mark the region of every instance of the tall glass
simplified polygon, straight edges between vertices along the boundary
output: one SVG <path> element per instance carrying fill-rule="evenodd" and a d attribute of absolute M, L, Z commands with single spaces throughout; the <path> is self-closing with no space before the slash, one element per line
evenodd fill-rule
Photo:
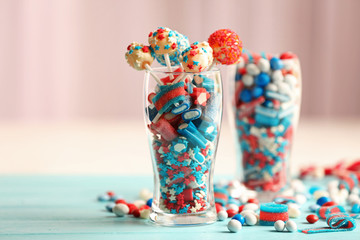
<path fill-rule="evenodd" d="M 157 68 L 145 73 L 145 83 L 144 87 L 145 101 L 145 120 L 153 167 L 154 177 L 154 194 L 150 219 L 157 224 L 170 226 L 183 225 L 210 224 L 216 221 L 216 214 L 213 190 L 213 172 L 222 115 L 222 83 L 219 69 L 198 73 L 183 73 L 180 69 L 176 69 L 171 72 L 166 72 L 168 68 Z"/>
<path fill-rule="evenodd" d="M 236 137 L 237 157 L 240 178 L 246 187 L 258 191 L 259 200 L 269 201 L 280 191 L 286 187 L 290 179 L 290 156 L 294 133 L 298 124 L 301 96 L 301 73 L 299 59 L 293 54 L 289 52 L 277 56 L 249 54 L 242 57 L 240 63 L 232 69 L 229 79 L 233 83 L 231 89 L 231 103 Z"/>

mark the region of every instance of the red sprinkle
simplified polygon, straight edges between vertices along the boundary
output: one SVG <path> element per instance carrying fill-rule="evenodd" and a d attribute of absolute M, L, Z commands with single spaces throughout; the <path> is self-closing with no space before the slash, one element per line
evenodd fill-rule
<path fill-rule="evenodd" d="M 175 44 L 174 42 L 171 47 L 173 48 L 171 49 L 175 49 L 177 46 L 176 42 Z"/>
<path fill-rule="evenodd" d="M 153 33 L 154 32 L 150 32 L 148 36 L 148 37 L 152 37 Z"/>
<path fill-rule="evenodd" d="M 159 34 L 157 38 L 160 40 L 164 39 L 166 37 L 162 34 Z"/>
<path fill-rule="evenodd" d="M 143 52 L 149 52 L 149 47 L 148 46 L 144 46 L 142 49 Z"/>

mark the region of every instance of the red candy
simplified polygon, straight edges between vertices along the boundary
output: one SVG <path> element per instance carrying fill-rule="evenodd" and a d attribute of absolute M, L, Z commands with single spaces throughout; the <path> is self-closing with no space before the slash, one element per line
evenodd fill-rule
<path fill-rule="evenodd" d="M 252 203 L 259 204 L 259 200 L 255 199 L 256 198 L 252 198 L 248 200 L 247 203 Z"/>
<path fill-rule="evenodd" d="M 206 105 L 206 101 L 210 98 L 210 94 L 207 92 L 205 88 L 194 88 L 192 93 L 190 95 L 194 100 L 194 104 L 205 106 Z"/>
<path fill-rule="evenodd" d="M 115 194 L 113 191 L 108 191 L 107 194 L 109 196 L 111 197 L 116 195 Z"/>
<path fill-rule="evenodd" d="M 134 209 L 136 210 L 133 210 L 132 214 L 134 217 L 139 218 L 140 216 L 140 210 L 138 209 Z"/>
<path fill-rule="evenodd" d="M 240 214 L 243 210 L 245 205 L 241 205 L 240 207 L 239 205 L 239 209 L 238 211 Z"/>
<path fill-rule="evenodd" d="M 218 213 L 219 211 L 223 210 L 223 206 L 222 208 L 221 204 L 217 203 L 215 203 L 216 212 Z"/>
<path fill-rule="evenodd" d="M 231 218 L 238 213 L 238 212 L 232 209 L 228 209 L 227 211 L 229 219 L 230 218 Z"/>
<path fill-rule="evenodd" d="M 119 203 L 126 204 L 127 204 L 125 200 L 123 199 L 119 199 L 115 201 L 115 204 L 121 204 Z"/>
<path fill-rule="evenodd" d="M 176 130 L 174 128 L 169 122 L 162 118 L 157 122 L 151 124 L 151 128 L 161 135 L 166 141 L 171 141 L 175 139 L 178 135 Z"/>
<path fill-rule="evenodd" d="M 137 208 L 134 204 L 128 203 L 127 205 L 129 209 L 129 214 L 133 214 L 134 211 L 138 209 Z"/>
<path fill-rule="evenodd" d="M 318 216 L 314 215 L 315 214 L 311 214 L 307 216 L 306 219 L 310 224 L 312 224 L 318 221 L 319 220 Z"/>
<path fill-rule="evenodd" d="M 330 201 L 325 203 L 321 206 L 324 207 L 328 206 L 332 206 L 336 205 L 336 203 L 332 201 Z"/>

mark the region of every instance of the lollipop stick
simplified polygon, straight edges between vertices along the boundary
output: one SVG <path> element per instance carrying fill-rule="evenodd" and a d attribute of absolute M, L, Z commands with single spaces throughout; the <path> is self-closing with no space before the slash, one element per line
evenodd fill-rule
<path fill-rule="evenodd" d="M 209 67 L 207 71 L 211 71 L 211 70 L 216 64 L 214 60 L 211 65 Z"/>
<path fill-rule="evenodd" d="M 163 85 L 163 83 L 159 78 L 153 71 L 151 67 L 147 64 L 146 63 L 145 67 L 156 81 L 159 85 Z"/>
<path fill-rule="evenodd" d="M 162 115 L 162 114 L 157 113 L 157 114 L 152 121 L 154 123 L 156 123 Z"/>
<path fill-rule="evenodd" d="M 172 71 L 171 66 L 169 55 L 170 54 L 165 53 L 167 54 L 164 54 L 164 57 L 166 64 L 167 67 L 169 72 L 173 72 Z M 170 73 L 169 76 L 171 80 L 174 79 L 174 76 Z"/>

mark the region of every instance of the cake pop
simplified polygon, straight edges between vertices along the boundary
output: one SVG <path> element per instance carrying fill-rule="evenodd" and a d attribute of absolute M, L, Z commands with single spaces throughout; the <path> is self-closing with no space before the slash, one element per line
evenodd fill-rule
<path fill-rule="evenodd" d="M 201 72 L 203 71 L 211 65 L 213 61 L 213 52 L 211 48 L 207 42 L 195 42 L 188 48 L 182 53 L 182 59 L 181 63 L 183 67 L 186 72 Z"/>
<path fill-rule="evenodd" d="M 127 48 L 127 53 L 126 51 L 125 57 L 129 65 L 135 69 L 139 71 L 144 70 L 149 70 L 151 75 L 152 75 L 159 85 L 163 85 L 163 84 L 159 78 L 153 73 L 151 68 L 150 66 L 152 63 L 154 59 L 152 55 L 148 46 L 143 46 L 145 45 L 136 42 L 132 42 Z"/>
<path fill-rule="evenodd" d="M 237 34 L 233 31 L 229 29 L 220 29 L 211 34 L 208 40 L 209 44 L 213 50 L 213 54 L 215 61 L 221 64 L 230 65 L 238 62 L 240 57 L 242 53 L 242 42 Z"/>

